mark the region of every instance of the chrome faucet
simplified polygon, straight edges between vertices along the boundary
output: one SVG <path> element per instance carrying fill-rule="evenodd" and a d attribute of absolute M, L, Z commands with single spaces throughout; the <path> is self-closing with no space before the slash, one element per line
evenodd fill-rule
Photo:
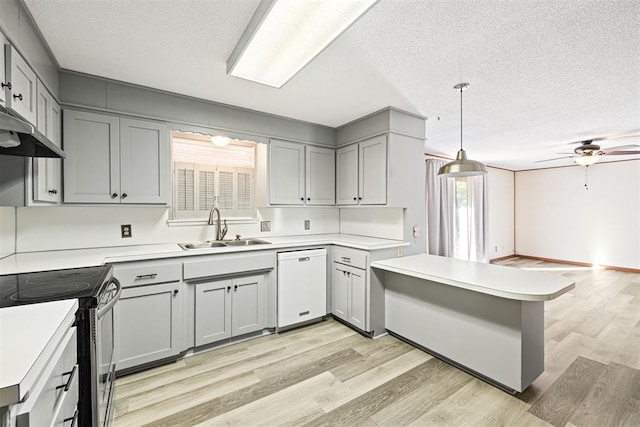
<path fill-rule="evenodd" d="M 211 209 L 208 222 L 209 225 L 214 225 L 213 218 L 214 212 L 216 215 L 216 228 L 215 241 L 222 241 L 227 232 L 228 228 L 225 219 L 224 222 L 224 228 L 221 228 L 221 220 L 219 208 L 215 207 Z"/>

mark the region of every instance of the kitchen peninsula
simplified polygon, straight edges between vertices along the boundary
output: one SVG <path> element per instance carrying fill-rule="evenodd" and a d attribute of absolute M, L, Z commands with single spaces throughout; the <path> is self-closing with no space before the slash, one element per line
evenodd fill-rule
<path fill-rule="evenodd" d="M 523 392 L 544 370 L 544 301 L 553 299 L 573 289 L 576 284 L 571 280 L 559 275 L 422 254 L 394 259 L 376 261 L 370 264 L 381 277 L 385 287 L 386 329 L 393 334 L 420 346 L 464 369 L 468 370 L 509 391 Z"/>

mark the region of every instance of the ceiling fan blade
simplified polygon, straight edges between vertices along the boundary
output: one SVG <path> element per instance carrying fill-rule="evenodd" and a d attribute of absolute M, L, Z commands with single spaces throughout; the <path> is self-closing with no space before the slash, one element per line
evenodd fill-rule
<path fill-rule="evenodd" d="M 624 150 L 632 148 L 640 148 L 640 145 L 634 144 L 629 144 L 631 145 L 627 145 L 619 146 L 609 147 L 601 151 L 607 152 L 615 150 Z"/>
<path fill-rule="evenodd" d="M 576 154 L 574 153 L 562 152 L 564 153 L 554 153 L 557 154 L 570 155 L 572 156 Z"/>
<path fill-rule="evenodd" d="M 571 156 L 566 156 L 557 158 L 547 159 L 533 162 L 536 163 L 541 163 L 545 162 L 558 160 L 563 159 L 565 159 L 574 157 L 574 155 L 569 155 Z"/>
<path fill-rule="evenodd" d="M 640 155 L 640 150 L 635 150 L 631 151 L 603 151 L 602 154 L 607 155 Z"/>

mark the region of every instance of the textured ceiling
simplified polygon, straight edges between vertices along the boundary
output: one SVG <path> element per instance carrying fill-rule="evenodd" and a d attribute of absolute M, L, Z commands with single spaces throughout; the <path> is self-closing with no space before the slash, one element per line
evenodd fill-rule
<path fill-rule="evenodd" d="M 453 158 L 460 142 L 459 94 L 451 88 L 462 81 L 472 84 L 464 94 L 464 146 L 470 158 L 513 170 L 572 164 L 571 160 L 533 163 L 573 149 L 572 141 L 640 133 L 640 1 L 541 0 L 531 1 L 382 0 L 280 90 L 225 75 L 225 63 L 257 6 L 259 0 L 24 0 L 62 68 L 83 72 L 334 127 L 390 105 L 428 117 L 425 152 Z M 640 136 L 599 142 L 603 148 L 619 145 L 640 144 Z M 610 156 L 607 160 L 631 158 Z"/>

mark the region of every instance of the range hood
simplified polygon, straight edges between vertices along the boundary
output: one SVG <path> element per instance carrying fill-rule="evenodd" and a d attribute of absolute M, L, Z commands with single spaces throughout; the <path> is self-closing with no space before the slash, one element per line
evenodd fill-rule
<path fill-rule="evenodd" d="M 13 115 L 4 108 L 0 106 L 0 155 L 11 155 L 27 157 L 41 157 L 60 158 L 64 159 L 66 156 L 64 152 L 45 136 L 38 131 L 29 123 Z"/>

